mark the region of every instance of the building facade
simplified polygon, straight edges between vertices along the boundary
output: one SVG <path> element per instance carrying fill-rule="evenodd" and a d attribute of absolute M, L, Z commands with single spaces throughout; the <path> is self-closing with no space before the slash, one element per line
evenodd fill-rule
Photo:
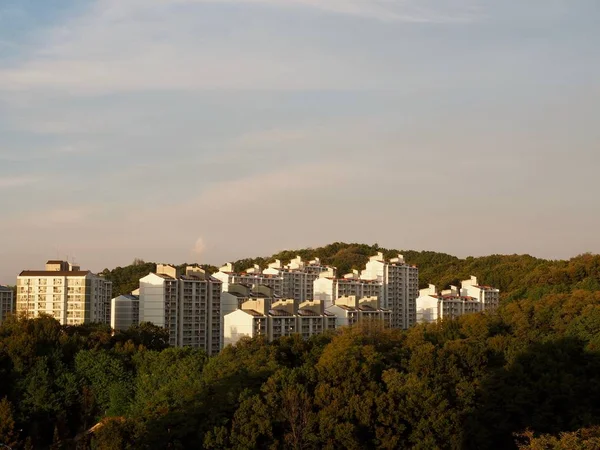
<path fill-rule="evenodd" d="M 169 343 L 173 346 L 188 346 L 204 349 L 209 355 L 217 353 L 220 348 L 221 323 L 220 314 L 221 281 L 212 277 L 199 267 L 188 266 L 182 274 L 173 266 L 158 264 L 156 273 L 152 273 L 140 279 L 140 322 L 150 322 L 158 326 L 166 328 L 169 333 Z"/>
<path fill-rule="evenodd" d="M 326 311 L 335 316 L 337 327 L 354 325 L 358 323 L 363 323 L 367 322 L 380 324 L 384 327 L 391 327 L 391 311 L 379 308 L 379 299 L 376 297 L 370 297 L 358 298 L 355 296 L 342 297 L 337 299 L 335 304 L 328 307 Z"/>
<path fill-rule="evenodd" d="M 457 318 L 463 315 L 487 311 L 493 311 L 497 309 L 499 305 L 499 290 L 488 286 L 482 286 L 478 285 L 476 277 L 472 277 L 468 280 L 462 281 L 461 288 L 452 285 L 449 289 L 438 292 L 435 286 L 430 284 L 428 288 L 420 290 L 420 294 L 417 300 L 417 323 L 428 323 L 443 319 L 452 319 Z"/>
<path fill-rule="evenodd" d="M 110 324 L 112 329 L 119 331 L 125 331 L 134 325 L 138 325 L 140 322 L 139 306 L 140 308 L 139 296 L 129 294 L 119 296 L 111 300 L 111 317 Z"/>
<path fill-rule="evenodd" d="M 112 294 L 112 283 L 99 276 L 87 271 L 82 271 L 79 267 L 64 261 L 48 261 L 44 271 L 22 271 L 17 279 L 17 291 L 16 312 L 30 318 L 34 318 L 42 314 L 51 315 L 64 325 L 79 325 L 87 323 L 110 323 L 110 306 Z"/>
<path fill-rule="evenodd" d="M 300 303 L 293 299 L 279 300 L 272 302 L 265 299 L 255 299 L 244 302 L 241 308 L 224 316 L 224 346 L 234 344 L 244 337 L 252 337 L 262 336 L 270 342 L 281 337 L 299 334 L 305 338 L 336 328 L 336 317 L 325 311 L 323 303 L 319 301 L 308 301 Z"/>
<path fill-rule="evenodd" d="M 14 294 L 13 289 L 6 286 L 0 286 L 0 323 L 2 323 L 8 316 L 14 312 Z"/>
<path fill-rule="evenodd" d="M 240 273 L 233 272 L 233 265 L 228 263 L 221 267 L 219 271 L 212 275 L 223 283 L 223 292 L 228 291 L 228 284 L 263 285 L 272 288 L 275 296 L 282 298 L 289 298 L 301 302 L 313 300 L 314 296 L 313 282 L 324 272 L 333 272 L 332 268 L 322 265 L 318 258 L 307 262 L 298 256 L 285 265 L 279 260 L 272 262 L 263 270 L 258 266 L 253 266 Z"/>
<path fill-rule="evenodd" d="M 418 267 L 406 264 L 402 255 L 386 261 L 380 251 L 377 255 L 371 257 L 365 268 L 361 273 L 361 279 L 377 281 L 382 288 L 379 295 L 380 307 L 391 311 L 391 326 L 395 328 L 408 328 L 416 323 L 416 302 L 419 292 Z"/>

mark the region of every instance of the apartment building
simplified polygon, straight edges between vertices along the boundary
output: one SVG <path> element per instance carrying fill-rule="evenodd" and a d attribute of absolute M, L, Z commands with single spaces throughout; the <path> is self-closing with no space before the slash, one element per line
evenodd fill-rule
<path fill-rule="evenodd" d="M 479 284 L 476 276 L 471 276 L 469 280 L 465 280 L 461 282 L 461 295 L 464 295 L 476 298 L 481 304 L 483 312 L 497 309 L 499 307 L 500 299 L 500 293 L 499 289 L 489 286 Z"/>
<path fill-rule="evenodd" d="M 416 301 L 417 305 L 417 323 L 423 323 L 434 322 L 438 320 L 446 318 L 453 319 L 463 315 L 485 311 L 494 311 L 499 305 L 499 290 L 488 286 L 482 286 L 478 285 L 476 276 L 461 282 L 461 288 L 452 285 L 449 289 L 438 292 L 435 286 L 430 284 L 428 288 L 420 290 L 420 294 Z"/>
<path fill-rule="evenodd" d="M 385 327 L 390 327 L 392 316 L 391 311 L 379 308 L 379 299 L 375 296 L 360 298 L 352 295 L 342 297 L 337 299 L 335 304 L 328 307 L 326 311 L 335 316 L 337 327 L 346 326 L 351 326 L 355 324 L 367 322 L 378 323 Z"/>
<path fill-rule="evenodd" d="M 14 312 L 14 294 L 12 289 L 6 286 L 0 285 L 0 323 L 2 323 L 8 316 Z"/>
<path fill-rule="evenodd" d="M 322 302 L 314 301 L 309 301 L 299 304 L 293 299 L 278 300 L 273 302 L 263 299 L 257 299 L 244 302 L 241 308 L 226 315 L 224 319 L 224 345 L 234 344 L 244 337 L 252 337 L 263 336 L 270 342 L 278 338 L 299 333 L 305 338 L 318 334 L 330 329 L 335 329 L 337 319 L 332 314 L 325 312 Z"/>
<path fill-rule="evenodd" d="M 41 314 L 48 314 L 54 317 L 63 325 L 78 325 L 86 323 L 110 323 L 110 308 L 112 293 L 112 283 L 99 276 L 87 271 L 82 271 L 80 267 L 61 260 L 49 260 L 44 271 L 26 270 L 21 272 L 17 279 L 17 291 L 16 312 L 31 318 L 37 317 Z"/>
<path fill-rule="evenodd" d="M 341 278 L 335 278 L 333 272 L 322 272 L 319 276 L 313 283 L 313 296 L 315 300 L 320 300 L 324 302 L 326 308 L 334 305 L 339 298 L 352 296 L 357 298 L 374 297 L 379 297 L 381 294 L 381 285 L 379 281 L 375 280 L 364 280 L 360 278 L 360 274 L 356 270 L 351 273 L 345 275 Z"/>
<path fill-rule="evenodd" d="M 284 266 L 279 259 L 270 264 L 262 273 L 266 275 L 281 276 L 283 280 L 283 289 L 282 296 L 285 298 L 292 298 L 300 302 L 313 300 L 313 282 L 318 278 L 321 273 L 334 271 L 332 268 L 322 265 L 319 259 L 317 258 L 306 263 L 300 256 L 296 256 L 290 263 Z"/>
<path fill-rule="evenodd" d="M 263 285 L 271 287 L 275 295 L 282 298 L 290 298 L 300 302 L 313 300 L 313 283 L 321 273 L 334 271 L 333 269 L 323 265 L 318 258 L 307 262 L 298 256 L 285 265 L 279 259 L 269 264 L 263 271 L 256 265 L 240 273 L 233 273 L 233 264 L 229 263 L 221 267 L 218 273 L 212 275 L 223 282 L 223 290 L 227 292 L 229 284 Z"/>
<path fill-rule="evenodd" d="M 124 331 L 128 329 L 133 325 L 138 325 L 140 322 L 140 315 L 139 313 L 140 303 L 138 295 L 127 294 L 125 295 L 121 295 L 111 300 L 111 317 L 110 324 L 112 329 L 119 331 Z"/>
<path fill-rule="evenodd" d="M 416 323 L 416 299 L 418 295 L 418 267 L 406 264 L 402 255 L 386 261 L 381 252 L 370 258 L 361 274 L 361 279 L 380 282 L 381 290 L 379 295 L 380 307 L 391 311 L 392 317 L 391 321 L 392 327 L 406 329 Z"/>
<path fill-rule="evenodd" d="M 256 265 L 240 273 L 233 272 L 233 266 L 230 262 L 219 268 L 219 272 L 213 274 L 212 276 L 221 282 L 223 291 L 229 291 L 228 286 L 231 284 L 239 284 L 252 286 L 255 285 L 261 285 L 270 287 L 276 296 L 282 297 L 283 293 L 283 277 L 279 274 L 275 275 L 269 274 L 263 274 L 259 266 Z"/>
<path fill-rule="evenodd" d="M 274 291 L 271 287 L 262 285 L 250 285 L 233 283 L 227 285 L 227 291 L 221 292 L 221 337 L 220 335 L 221 349 L 224 345 L 224 337 L 223 335 L 225 327 L 224 318 L 228 314 L 242 308 L 243 303 L 252 300 L 262 300 L 270 304 L 281 299 L 281 298 L 275 295 Z"/>
<path fill-rule="evenodd" d="M 209 355 L 217 353 L 220 348 L 220 313 L 221 281 L 212 277 L 199 267 L 188 266 L 182 274 L 174 266 L 158 264 L 156 272 L 140 279 L 140 306 L 139 310 L 140 322 L 149 322 L 167 329 L 169 333 L 169 343 L 173 346 L 190 346 L 204 349 Z"/>

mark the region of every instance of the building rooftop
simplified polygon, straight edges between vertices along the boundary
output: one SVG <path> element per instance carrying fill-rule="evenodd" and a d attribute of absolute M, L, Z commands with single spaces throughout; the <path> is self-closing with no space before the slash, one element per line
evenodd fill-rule
<path fill-rule="evenodd" d="M 372 312 L 376 311 L 376 309 L 368 305 L 359 305 L 358 309 L 359 309 L 362 311 L 368 312 Z"/>
<path fill-rule="evenodd" d="M 168 280 L 174 280 L 176 279 L 170 276 L 165 274 L 160 274 L 156 273 L 153 275 L 155 275 L 161 278 Z"/>
<path fill-rule="evenodd" d="M 353 307 L 352 307 L 345 305 L 334 305 L 339 307 L 347 311 L 355 311 L 357 310 Z"/>
<path fill-rule="evenodd" d="M 275 308 L 276 309 L 271 309 L 269 310 L 269 314 L 273 316 L 280 316 L 293 317 L 293 314 L 289 313 L 287 310 L 283 309 Z"/>
<path fill-rule="evenodd" d="M 255 310 L 249 309 L 242 309 L 240 310 L 252 316 L 257 317 L 265 317 L 264 314 L 262 314 L 259 312 Z"/>
<path fill-rule="evenodd" d="M 12 292 L 12 289 L 6 286 L 0 285 L 0 291 L 8 291 Z"/>
<path fill-rule="evenodd" d="M 321 316 L 321 314 L 317 312 L 311 310 L 305 309 L 300 309 L 302 310 L 298 310 L 298 315 L 303 316 Z"/>
<path fill-rule="evenodd" d="M 139 296 L 130 294 L 124 294 L 115 298 L 125 298 L 130 300 L 135 301 L 139 300 Z"/>
<path fill-rule="evenodd" d="M 40 270 L 36 271 L 24 270 L 18 275 L 21 277 L 52 276 L 56 276 L 60 277 L 63 276 L 80 277 L 85 276 L 93 273 L 89 271 L 42 271 Z"/>

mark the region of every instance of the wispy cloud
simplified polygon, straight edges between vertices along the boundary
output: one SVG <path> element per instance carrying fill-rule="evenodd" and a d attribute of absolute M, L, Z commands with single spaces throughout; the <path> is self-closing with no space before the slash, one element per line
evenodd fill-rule
<path fill-rule="evenodd" d="M 33 89 L 52 89 L 72 93 L 96 93 L 174 89 L 279 89 L 283 90 L 372 88 L 382 85 L 381 75 L 373 77 L 378 71 L 369 65 L 360 65 L 341 54 L 332 55 L 328 50 L 288 35 L 282 41 L 266 39 L 261 32 L 250 27 L 242 29 L 232 27 L 227 38 L 206 34 L 198 24 L 198 15 L 191 14 L 188 8 L 201 9 L 207 3 L 237 3 L 288 10 L 292 8 L 317 10 L 322 12 L 392 22 L 430 23 L 468 21 L 476 17 L 473 0 L 458 0 L 448 3 L 441 0 L 154 0 L 99 0 L 85 13 L 40 36 L 41 46 L 21 64 L 0 70 L 0 89 L 24 92 Z M 51 129 L 62 129 L 62 123 L 49 123 Z"/>

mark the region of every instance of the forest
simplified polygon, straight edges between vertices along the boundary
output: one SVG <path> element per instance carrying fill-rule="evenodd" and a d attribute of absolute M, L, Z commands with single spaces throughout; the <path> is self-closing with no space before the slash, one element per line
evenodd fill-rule
<path fill-rule="evenodd" d="M 490 449 L 598 448 L 600 416 L 600 292 L 575 291 L 569 294 L 550 294 L 540 299 L 514 301 L 502 306 L 498 313 L 464 316 L 460 319 L 403 330 L 382 329 L 378 326 L 348 328 L 304 341 L 296 335 L 270 343 L 247 339 L 209 359 L 202 351 L 185 348 L 167 348 L 164 331 L 146 323 L 114 336 L 105 326 L 64 327 L 48 316 L 37 319 L 11 318 L 0 325 L 0 443 L 15 449 L 25 448 L 78 449 L 152 449 L 173 448 L 242 449 L 395 448 Z"/>
<path fill-rule="evenodd" d="M 567 261 L 547 261 L 525 256 L 495 256 L 463 259 L 429 252 L 404 252 L 407 261 L 419 265 L 423 283 L 434 282 L 441 286 L 472 274 L 505 290 L 500 309 L 494 313 L 478 314 L 404 330 L 385 329 L 377 324 L 341 329 L 305 340 L 295 335 L 268 343 L 258 339 L 246 339 L 209 358 L 201 350 L 167 347 L 165 330 L 143 323 L 126 331 L 113 333 L 106 325 L 62 326 L 50 316 L 33 319 L 13 317 L 0 324 L 0 443 L 13 449 L 380 449 L 600 449 L 600 288 L 600 257 L 586 254 Z M 306 258 L 318 256 L 326 263 L 349 268 L 362 265 L 375 247 L 352 244 L 334 245 L 300 254 Z M 127 286 L 129 275 L 152 270 L 152 264 L 138 261 L 135 265 L 106 272 L 116 285 Z M 235 264 L 246 266 L 253 263 L 246 259 Z"/>

